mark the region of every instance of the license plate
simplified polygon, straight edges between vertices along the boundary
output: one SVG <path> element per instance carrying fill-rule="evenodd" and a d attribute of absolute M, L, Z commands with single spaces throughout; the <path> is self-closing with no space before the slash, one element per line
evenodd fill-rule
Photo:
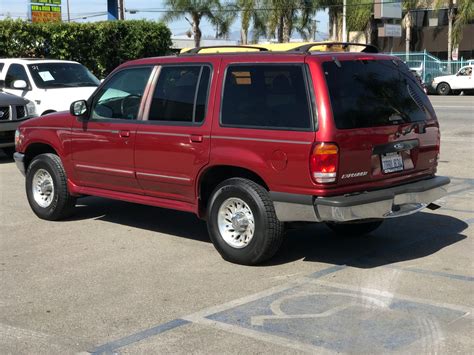
<path fill-rule="evenodd" d="M 391 153 L 384 154 L 381 156 L 382 168 L 384 173 L 391 173 L 399 171 L 401 171 L 404 169 L 402 155 L 398 152 L 393 152 Z"/>

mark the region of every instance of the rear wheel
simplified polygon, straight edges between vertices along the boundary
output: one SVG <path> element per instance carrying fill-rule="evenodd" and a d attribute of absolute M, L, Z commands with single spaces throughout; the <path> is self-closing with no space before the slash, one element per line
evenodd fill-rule
<path fill-rule="evenodd" d="M 241 178 L 232 178 L 221 183 L 214 191 L 210 200 L 208 210 L 208 228 L 211 239 L 215 247 L 224 259 L 238 264 L 253 265 L 260 263 L 272 257 L 278 251 L 283 239 L 283 224 L 277 219 L 273 204 L 269 197 L 268 192 L 261 186 L 252 181 Z"/>
<path fill-rule="evenodd" d="M 72 214 L 75 205 L 76 199 L 70 195 L 67 186 L 67 180 L 65 172 L 60 159 L 57 155 L 48 153 L 39 155 L 31 162 L 27 170 L 26 177 L 26 189 L 28 201 L 33 211 L 39 218 L 47 220 L 58 220 L 66 217 Z"/>
<path fill-rule="evenodd" d="M 437 87 L 437 93 L 440 95 L 448 95 L 450 93 L 451 89 L 449 84 L 442 82 L 444 83 L 440 83 Z"/>
<path fill-rule="evenodd" d="M 325 223 L 329 228 L 339 236 L 359 236 L 371 233 L 376 229 L 382 224 L 383 220 L 376 220 L 374 221 L 365 222 L 361 221 L 360 222 L 342 223 L 337 223 L 331 222 Z"/>

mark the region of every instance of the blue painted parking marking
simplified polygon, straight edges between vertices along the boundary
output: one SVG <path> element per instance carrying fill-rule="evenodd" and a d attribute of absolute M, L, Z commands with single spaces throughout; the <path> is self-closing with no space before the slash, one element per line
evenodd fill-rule
<path fill-rule="evenodd" d="M 374 353 L 392 351 L 402 351 L 411 344 L 425 338 L 431 341 L 441 338 L 441 327 L 466 315 L 466 311 L 446 306 L 428 304 L 381 294 L 377 295 L 313 283 L 306 283 L 229 309 L 205 316 L 207 320 L 225 324 L 234 328 L 243 328 L 250 331 L 278 337 L 305 345 L 337 352 Z"/>
<path fill-rule="evenodd" d="M 162 333 L 167 331 L 181 326 L 191 322 L 181 319 L 176 319 L 169 322 L 136 333 L 110 342 L 97 347 L 89 352 L 94 355 L 103 354 L 109 354 L 114 353 L 114 351 L 118 349 L 131 344 Z"/>

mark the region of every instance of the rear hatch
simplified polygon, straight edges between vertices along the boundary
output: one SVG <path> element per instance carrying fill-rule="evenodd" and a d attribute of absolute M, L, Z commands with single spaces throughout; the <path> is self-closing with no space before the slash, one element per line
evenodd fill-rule
<path fill-rule="evenodd" d="M 378 188 L 391 184 L 399 184 L 434 174 L 436 170 L 439 147 L 439 126 L 432 106 L 420 85 L 404 63 L 397 59 L 386 56 L 360 57 L 347 60 L 339 60 L 333 57 L 332 61 L 322 63 L 331 103 L 334 128 L 331 140 L 339 146 L 339 162 L 335 187 L 344 187 L 348 190 Z"/>

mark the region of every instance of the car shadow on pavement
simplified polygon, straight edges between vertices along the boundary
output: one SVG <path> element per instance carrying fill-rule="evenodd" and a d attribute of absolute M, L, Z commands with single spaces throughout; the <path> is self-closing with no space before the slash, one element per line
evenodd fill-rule
<path fill-rule="evenodd" d="M 210 242 L 207 231 L 206 223 L 195 216 L 194 214 L 161 208 L 96 197 L 87 197 L 78 199 L 75 214 L 67 221 L 91 219 L 96 219 L 159 233 L 174 235 L 185 238 L 206 242 Z"/>
<path fill-rule="evenodd" d="M 301 259 L 308 262 L 320 262 L 337 265 L 344 265 L 361 268 L 371 268 L 403 261 L 425 257 L 466 238 L 462 233 L 468 226 L 465 222 L 450 216 L 427 212 L 421 212 L 414 215 L 385 221 L 380 228 L 368 235 L 359 237 L 338 236 L 323 224 L 310 224 L 297 229 L 291 229 L 286 232 L 285 241 L 276 256 L 261 266 L 269 266 L 289 263 Z M 75 214 L 68 221 L 95 219 L 112 223 L 204 242 L 210 242 L 205 222 L 190 213 L 94 197 L 79 198 Z"/>
<path fill-rule="evenodd" d="M 269 261 L 268 265 L 286 263 L 300 259 L 311 262 L 322 262 L 337 265 L 345 265 L 360 268 L 372 268 L 408 260 L 412 260 L 428 256 L 448 246 L 467 238 L 462 232 L 469 227 L 466 223 L 454 217 L 426 212 L 421 212 L 410 216 L 385 220 L 381 227 L 368 235 L 358 237 L 338 236 L 323 224 L 315 224 L 299 229 L 288 231 L 286 239 L 277 256 Z"/>

